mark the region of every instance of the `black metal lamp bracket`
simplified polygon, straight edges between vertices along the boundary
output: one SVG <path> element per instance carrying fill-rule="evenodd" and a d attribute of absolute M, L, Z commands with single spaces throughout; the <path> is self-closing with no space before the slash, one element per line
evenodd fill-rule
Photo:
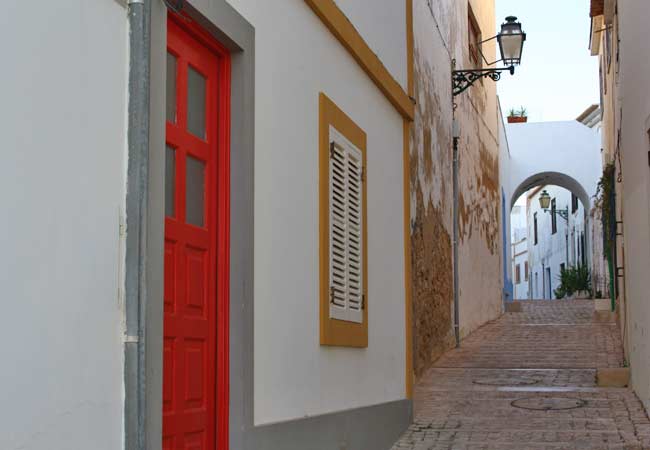
<path fill-rule="evenodd" d="M 553 211 L 554 210 L 548 209 L 544 209 L 545 212 L 550 214 L 552 215 L 554 211 L 555 213 L 555 214 L 559 216 L 565 220 L 568 224 L 568 215 L 569 217 L 568 206 L 566 209 L 562 209 Z"/>
<path fill-rule="evenodd" d="M 514 65 L 507 68 L 491 69 L 456 70 L 452 70 L 452 91 L 454 97 L 460 94 L 469 88 L 478 80 L 484 78 L 489 78 L 496 82 L 500 80 L 502 72 L 508 72 L 513 76 L 515 71 Z"/>

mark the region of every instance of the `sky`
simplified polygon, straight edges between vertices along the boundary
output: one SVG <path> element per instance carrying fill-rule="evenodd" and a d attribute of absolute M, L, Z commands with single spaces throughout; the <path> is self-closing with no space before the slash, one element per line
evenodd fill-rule
<path fill-rule="evenodd" d="M 589 15 L 589 0 L 496 0 L 497 30 L 507 15 L 517 16 L 527 34 L 527 39 L 523 50 L 521 66 L 517 67 L 515 75 L 505 74 L 498 83 L 498 91 L 504 115 L 507 116 L 511 108 L 519 109 L 523 106 L 527 110 L 530 122 L 569 120 L 573 120 L 589 106 L 599 102 L 599 77 L 597 57 L 590 56 L 589 45 L 590 22 Z"/>

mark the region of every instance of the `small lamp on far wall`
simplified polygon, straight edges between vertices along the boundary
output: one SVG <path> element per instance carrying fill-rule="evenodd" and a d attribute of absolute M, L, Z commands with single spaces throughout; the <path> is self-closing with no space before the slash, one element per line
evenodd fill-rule
<path fill-rule="evenodd" d="M 545 210 L 548 210 L 550 206 L 551 198 L 547 190 L 543 190 L 539 198 L 540 207 Z"/>

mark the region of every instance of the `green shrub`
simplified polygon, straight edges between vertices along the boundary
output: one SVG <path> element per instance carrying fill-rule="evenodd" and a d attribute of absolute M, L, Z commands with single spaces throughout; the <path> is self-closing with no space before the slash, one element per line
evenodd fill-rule
<path fill-rule="evenodd" d="M 555 290 L 555 294 L 558 299 L 566 296 L 570 296 L 579 291 L 586 291 L 591 292 L 591 275 L 589 269 L 586 265 L 579 264 L 576 266 L 571 266 L 561 269 L 561 272 L 559 276 L 560 286 Z"/>

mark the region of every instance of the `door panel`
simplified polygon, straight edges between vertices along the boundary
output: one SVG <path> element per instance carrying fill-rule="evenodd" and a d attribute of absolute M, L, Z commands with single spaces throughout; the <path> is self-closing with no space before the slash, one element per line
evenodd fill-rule
<path fill-rule="evenodd" d="M 228 353 L 228 253 L 219 250 L 228 247 L 229 193 L 228 175 L 229 59 L 227 52 L 198 28 L 170 17 L 168 24 L 166 143 L 165 223 L 163 421 L 163 448 L 171 450 L 227 449 Z"/>

